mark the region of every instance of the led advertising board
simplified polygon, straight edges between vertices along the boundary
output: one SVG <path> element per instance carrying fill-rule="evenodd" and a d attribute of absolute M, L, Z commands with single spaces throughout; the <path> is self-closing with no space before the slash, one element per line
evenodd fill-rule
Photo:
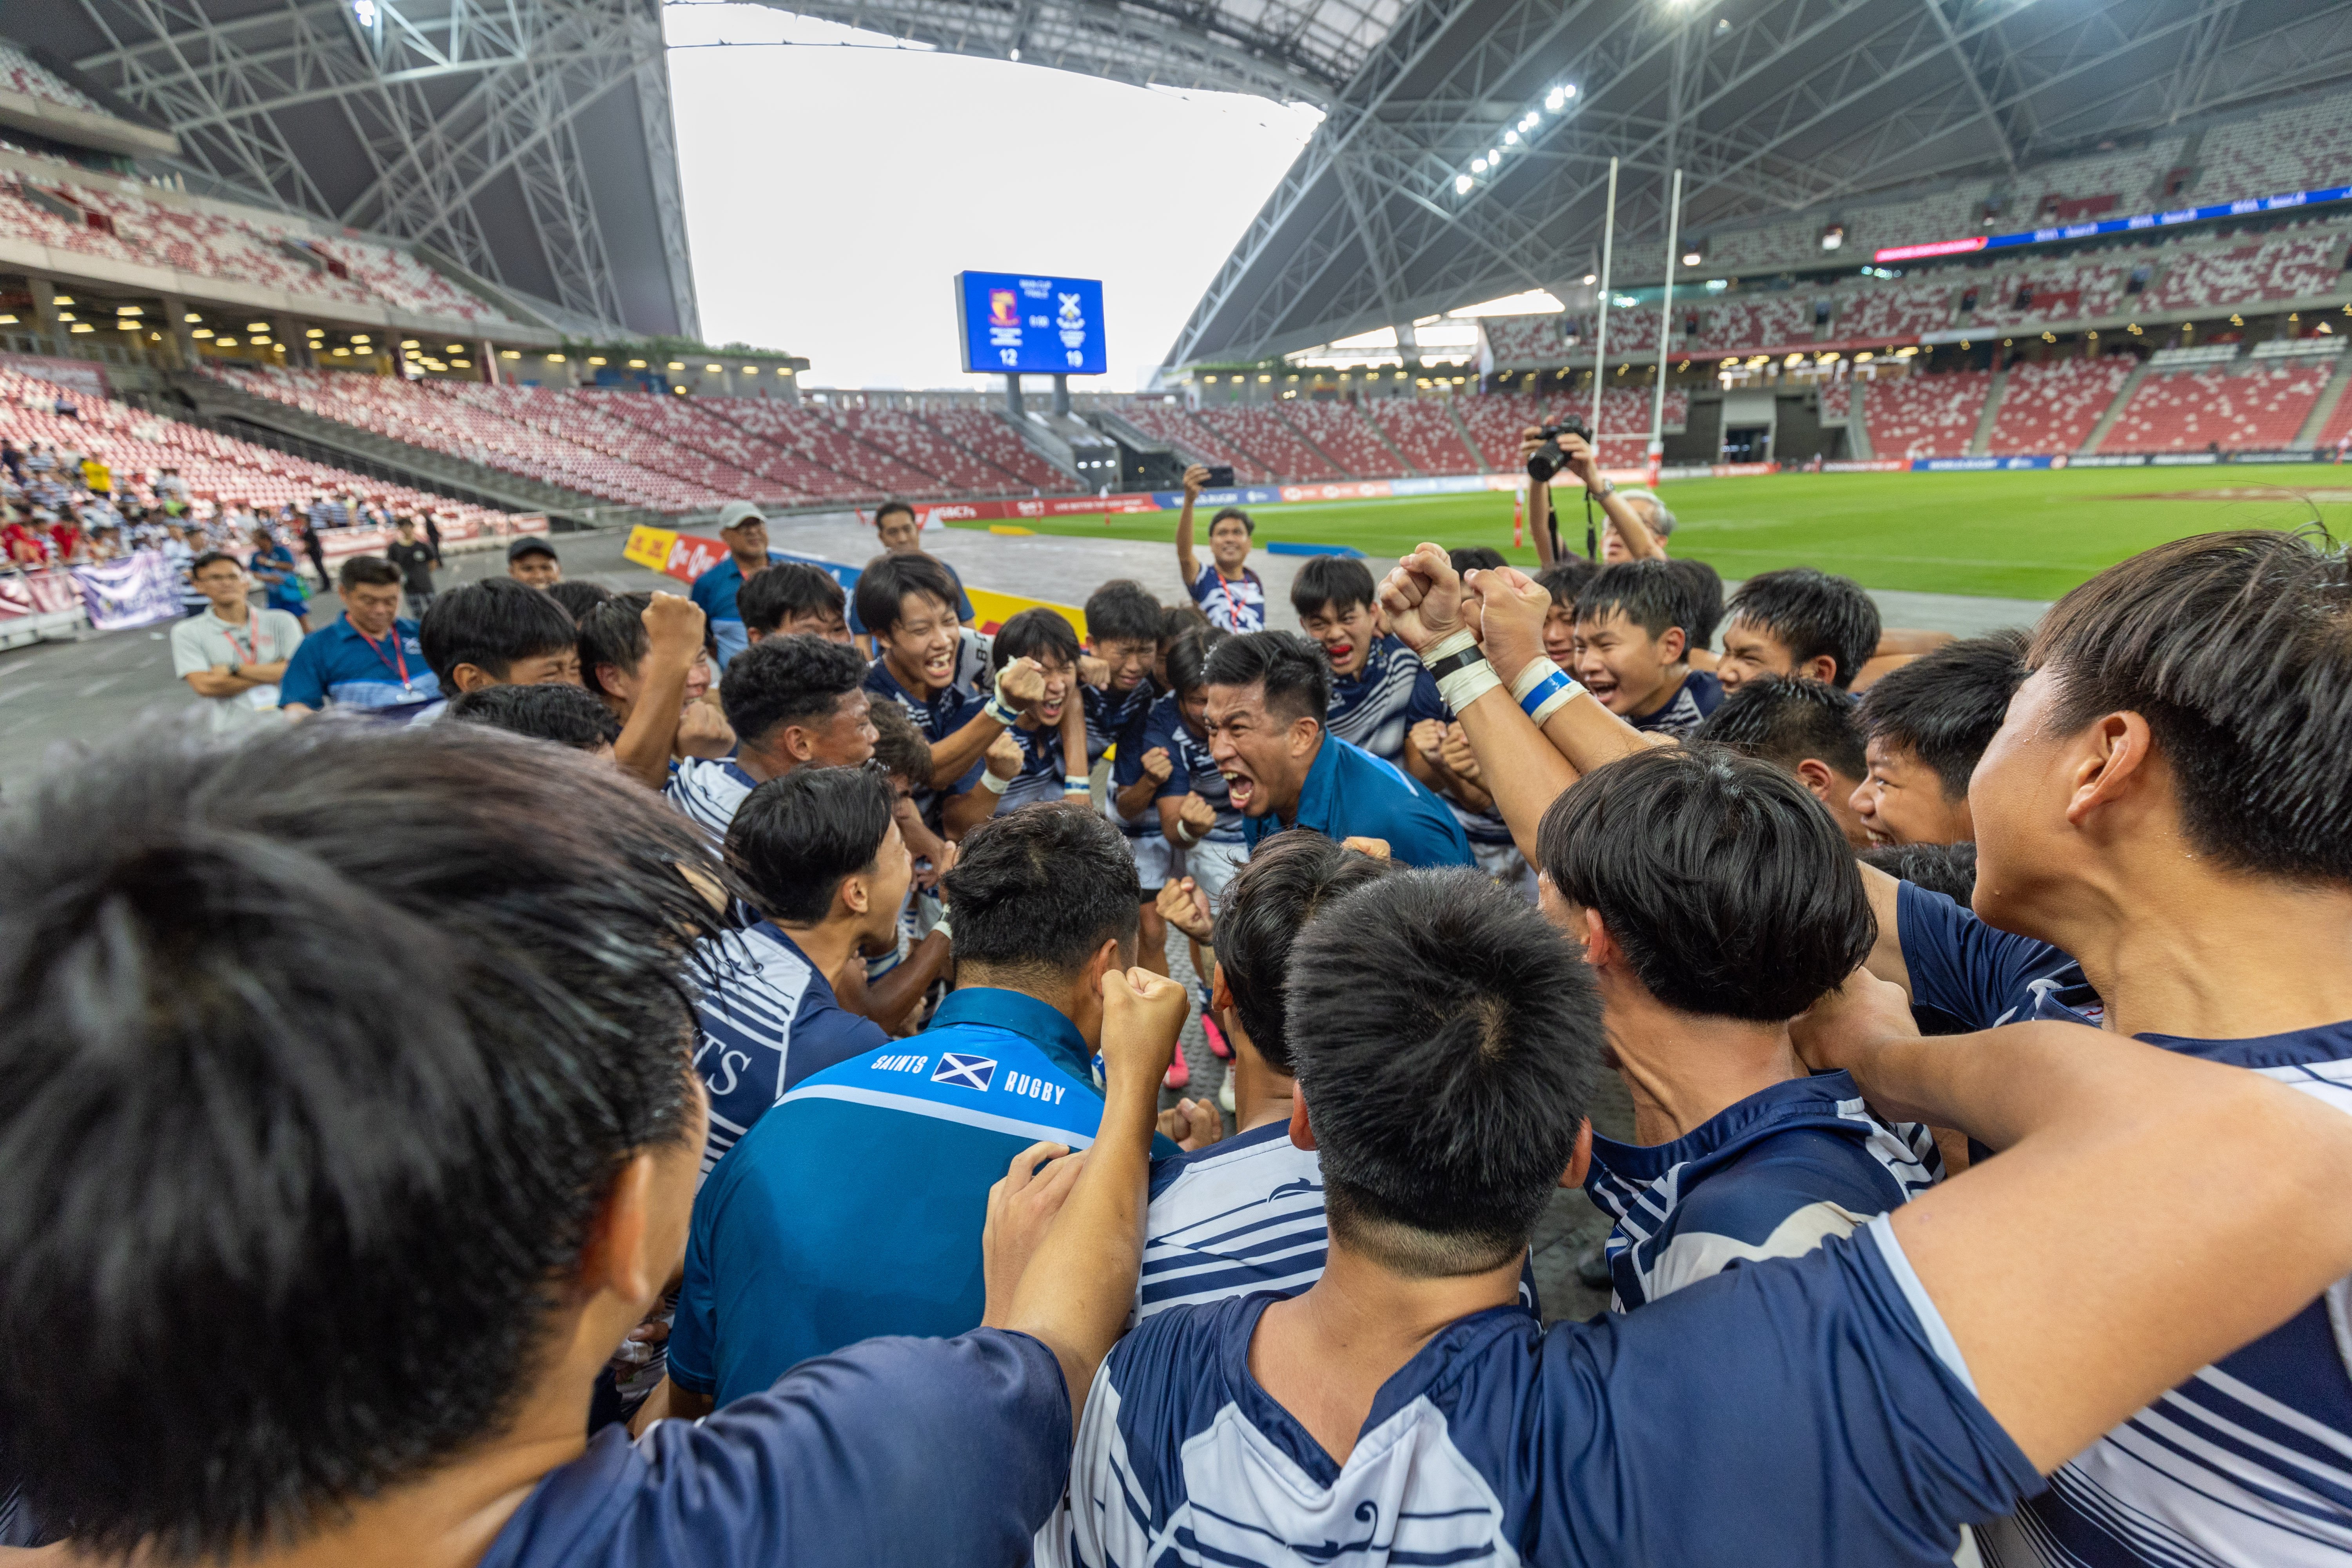
<path fill-rule="evenodd" d="M 963 368 L 970 373 L 1099 374 L 1108 370 L 1101 281 L 1035 275 L 964 271 L 955 277 Z"/>
<path fill-rule="evenodd" d="M 2234 216 L 2271 213 L 2352 199 L 2352 185 L 2291 193 L 2261 198 L 2251 198 L 2151 214 L 2052 226 L 1989 237 L 1973 237 L 1878 249 L 1873 257 L 1875 263 L 1897 262 L 2160 228 Z"/>

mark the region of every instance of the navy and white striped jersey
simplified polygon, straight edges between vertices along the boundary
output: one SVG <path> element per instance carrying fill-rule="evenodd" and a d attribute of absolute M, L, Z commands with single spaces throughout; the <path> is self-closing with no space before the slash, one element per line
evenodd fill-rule
<path fill-rule="evenodd" d="M 1883 1123 L 1869 1112 L 1849 1074 L 1840 1071 L 1779 1083 L 1737 1102 L 1682 1138 L 1653 1147 L 1629 1144 L 1595 1135 L 1586 1192 L 1598 1207 L 1616 1217 L 1606 1243 L 1616 1310 L 1628 1311 L 1734 1266 L 1767 1258 L 1799 1257 L 1899 1205 L 1942 1177 L 1942 1163 L 1928 1130 L 1920 1125 Z"/>
<path fill-rule="evenodd" d="M 1897 889 L 1897 930 L 1912 986 L 1914 1006 L 1947 1016 L 1969 1030 L 1982 1030 L 2011 1022 L 2043 1019 L 2101 1026 L 2105 1005 L 2073 957 L 2046 942 L 1997 930 L 1947 896 L 1905 882 Z"/>
<path fill-rule="evenodd" d="M 1169 746 L 1175 768 L 1162 795 L 1180 798 L 1188 794 L 1197 794 L 1217 811 L 1216 824 L 1204 837 L 1213 841 L 1239 845 L 1244 840 L 1241 814 L 1230 808 L 1228 785 L 1210 752 L 1206 741 L 1194 735 L 1182 721 L 1178 697 L 1171 694 L 1155 706 L 1146 734 L 1146 746 L 1163 744 Z"/>
<path fill-rule="evenodd" d="M 1034 1560 L 1044 1568 L 1346 1564 L 1348 1568 L 1438 1563 L 1741 1564 L 1743 1568 L 1948 1568 L 1967 1522 L 2006 1511 L 2042 1480 L 1977 1398 L 1959 1352 L 1884 1219 L 1801 1258 L 1727 1271 L 1638 1312 L 1549 1327 L 1515 1305 L 1477 1311 L 1443 1329 L 1381 1389 L 1349 1455 L 1339 1462 L 1252 1375 L 1248 1350 L 1269 1294 L 1162 1310 L 1114 1346 L 1086 1400 L 1065 1508 L 1038 1532 Z"/>
<path fill-rule="evenodd" d="M 1326 721 L 1327 731 L 1386 761 L 1401 765 L 1411 726 L 1427 718 L 1447 722 L 1452 718 L 1424 663 L 1391 634 L 1371 639 L 1363 668 L 1354 677 L 1333 676 Z"/>
<path fill-rule="evenodd" d="M 785 932 L 762 921 L 744 930 L 721 933 L 698 944 L 695 972 L 703 982 L 694 1065 L 706 1083 L 710 1110 L 700 1173 L 704 1177 L 764 1112 L 809 1075 L 887 1044 L 888 1037 L 874 1022 L 840 1006 L 830 985 Z"/>
<path fill-rule="evenodd" d="M 1194 581 L 1189 586 L 1192 598 L 1213 626 L 1232 633 L 1244 634 L 1263 630 L 1265 626 L 1265 599 L 1263 583 L 1255 571 L 1245 567 L 1240 578 L 1225 578 L 1213 561 L 1203 564 Z"/>
<path fill-rule="evenodd" d="M 703 827 L 716 844 L 723 844 L 735 812 L 757 784 L 733 759 L 688 758 L 673 763 L 663 793 L 670 804 Z"/>
<path fill-rule="evenodd" d="M 1293 1295 L 1319 1279 L 1325 1265 L 1327 1237 L 1319 1155 L 1292 1144 L 1287 1122 L 1276 1122 L 1157 1163 L 1152 1172 L 1137 1309 L 1139 1319 L 1166 1310 L 1262 1290 Z"/>
<path fill-rule="evenodd" d="M 1065 796 L 1066 760 L 1059 726 L 1030 729 L 1017 724 L 1009 731 L 1023 751 L 1023 764 L 1000 798 L 996 810 L 999 814 L 1040 802 L 1058 802 Z"/>
<path fill-rule="evenodd" d="M 1160 700 L 1159 687 L 1148 677 L 1129 691 L 1082 686 L 1087 732 L 1087 755 L 1090 765 L 1115 748 L 1110 783 L 1112 795 L 1141 777 L 1141 755 L 1159 743 L 1146 738 Z M 1114 826 L 1130 838 L 1158 837 L 1161 832 L 1157 808 L 1149 804 L 1136 819 L 1122 818 L 1114 808 L 1108 813 Z"/>

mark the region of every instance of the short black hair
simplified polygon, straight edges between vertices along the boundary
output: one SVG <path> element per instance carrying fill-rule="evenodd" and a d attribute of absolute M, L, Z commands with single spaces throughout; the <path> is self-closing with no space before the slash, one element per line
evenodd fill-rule
<path fill-rule="evenodd" d="M 1663 559 L 1644 558 L 1603 565 L 1579 593 L 1576 613 L 1578 624 L 1596 622 L 1619 610 L 1654 638 L 1673 628 L 1682 628 L 1688 642 L 1694 616 L 1687 585 Z"/>
<path fill-rule="evenodd" d="M 1974 767 L 2004 721 L 2009 702 L 2027 675 L 2027 634 L 2007 630 L 1952 642 L 1895 668 L 1876 680 L 1860 700 L 1859 718 L 1869 736 L 1907 749 L 1936 773 L 1947 801 L 1965 800 Z"/>
<path fill-rule="evenodd" d="M 229 553 L 216 550 L 205 552 L 196 556 L 191 563 L 190 574 L 192 578 L 212 565 L 226 562 L 244 571 L 244 563 Z"/>
<path fill-rule="evenodd" d="M 919 789 L 929 789 L 933 772 L 929 743 L 902 704 L 895 700 L 879 700 L 871 703 L 868 716 L 877 731 L 874 755 L 890 776 L 905 779 Z"/>
<path fill-rule="evenodd" d="M 493 686 L 457 696 L 448 706 L 447 718 L 478 723 L 590 752 L 616 742 L 623 730 L 620 721 L 604 703 L 581 687 L 561 681 L 524 686 Z"/>
<path fill-rule="evenodd" d="M 1693 647 L 1704 649 L 1710 647 L 1725 612 L 1725 594 L 1722 577 L 1712 566 L 1702 561 L 1677 558 L 1665 561 L 1666 567 L 1684 584 L 1689 600 L 1691 619 L 1687 632 Z"/>
<path fill-rule="evenodd" d="M 1158 639 L 1163 644 L 1171 644 L 1188 632 L 1210 626 L 1212 623 L 1198 605 L 1189 603 L 1163 605 Z"/>
<path fill-rule="evenodd" d="M 455 694 L 454 671 L 460 664 L 471 664 L 498 680 L 504 680 L 515 661 L 576 649 L 579 631 L 570 613 L 541 591 L 508 578 L 491 577 L 437 594 L 425 610 L 417 634 L 423 655 L 447 694 Z"/>
<path fill-rule="evenodd" d="M 562 605 L 577 623 L 597 605 L 614 596 L 613 590 L 590 579 L 566 579 L 540 590 Z"/>
<path fill-rule="evenodd" d="M 683 970 L 713 913 L 679 869 L 733 885 L 695 825 L 609 765 L 474 724 L 415 728 L 308 725 L 225 746 L 141 728 L 44 780 L 0 825 L 0 1135 L 15 1194 L 0 1212 L 0 1469 L 19 1472 L 29 1510 L 105 1557 L 150 1544 L 159 1561 L 194 1561 L 300 1535 L 354 1503 L 430 1474 L 502 1427 L 542 1363 L 550 1312 L 618 1169 L 638 1151 L 677 1144 L 698 1122 L 686 1055 L 696 1016 Z"/>
<path fill-rule="evenodd" d="M 1247 532 L 1254 536 L 1255 529 L 1254 521 L 1244 510 L 1238 506 L 1230 505 L 1221 509 L 1212 519 L 1208 530 L 1213 533 L 1216 525 L 1229 519 L 1237 520 L 1243 522 Z"/>
<path fill-rule="evenodd" d="M 1535 574 L 1533 581 L 1547 590 L 1555 606 L 1574 612 L 1579 595 L 1601 569 L 1598 563 L 1581 556 L 1563 555 Z"/>
<path fill-rule="evenodd" d="M 1043 802 L 991 817 L 971 829 L 961 843 L 956 863 L 941 880 L 953 913 L 955 959 L 1013 974 L 1032 973 L 1052 982 L 1078 973 L 1108 939 L 1131 944 L 1139 926 L 1140 883 L 1124 836 L 1097 813 L 1076 805 Z"/>
<path fill-rule="evenodd" d="M 1977 877 L 1977 846 L 1966 840 L 1946 844 L 1914 843 L 1876 845 L 1859 852 L 1856 858 L 1894 878 L 1949 897 L 1964 909 L 1970 907 Z"/>
<path fill-rule="evenodd" d="M 1234 634 L 1208 624 L 1180 636 L 1169 647 L 1165 662 L 1170 689 L 1181 699 L 1205 685 L 1206 664 L 1213 649 Z"/>
<path fill-rule="evenodd" d="M 938 600 L 953 618 L 961 599 L 954 578 L 941 563 L 925 554 L 917 552 L 901 555 L 883 554 L 869 560 L 857 579 L 853 596 L 857 618 L 870 634 L 887 636 L 902 619 L 902 601 L 908 594 L 919 594 Z"/>
<path fill-rule="evenodd" d="M 1453 547 L 1448 552 L 1449 562 L 1458 574 L 1472 570 L 1494 570 L 1507 564 L 1507 561 L 1499 551 L 1485 546 Z"/>
<path fill-rule="evenodd" d="M 808 634 L 767 637 L 732 658 L 719 681 L 720 705 L 741 743 L 757 746 L 784 725 L 821 723 L 833 718 L 843 700 L 862 688 L 870 666 L 856 648 Z"/>
<path fill-rule="evenodd" d="M 813 925 L 824 920 L 842 880 L 872 867 L 891 826 L 896 798 L 884 773 L 864 767 L 801 767 L 759 784 L 740 803 L 725 836 L 726 858 L 750 892 L 750 902 L 768 920 Z"/>
<path fill-rule="evenodd" d="M 1798 665 L 1825 655 L 1835 661 L 1831 684 L 1845 689 L 1877 647 L 1882 629 L 1879 611 L 1865 591 L 1851 578 L 1825 574 L 1812 567 L 1797 566 L 1763 573 L 1744 581 L 1727 606 L 1731 618 L 1759 627 L 1786 647 Z"/>
<path fill-rule="evenodd" d="M 1295 612 L 1302 617 L 1320 615 L 1328 604 L 1336 615 L 1344 616 L 1353 608 L 1375 605 L 1376 584 L 1368 567 L 1360 559 L 1338 555 L 1318 555 L 1309 557 L 1300 563 L 1290 588 L 1290 600 Z"/>
<path fill-rule="evenodd" d="M 1393 870 L 1329 905 L 1290 949 L 1286 1033 L 1321 1163 L 1332 1235 L 1404 1271 L 1431 1277 L 1484 1271 L 1517 1257 L 1571 1160 L 1605 1037 L 1595 984 L 1566 939 L 1527 902 L 1471 868 Z"/>
<path fill-rule="evenodd" d="M 1212 942 L 1242 1026 L 1260 1056 L 1277 1072 L 1291 1074 L 1294 1065 L 1286 1030 L 1286 989 L 1290 954 L 1297 935 L 1325 905 L 1390 870 L 1391 863 L 1344 847 L 1314 829 L 1294 828 L 1265 838 L 1232 879 L 1221 898 Z"/>
<path fill-rule="evenodd" d="M 1296 633 L 1269 630 L 1232 636 L 1211 649 L 1202 674 L 1203 684 L 1244 687 L 1263 682 L 1267 712 L 1290 719 L 1304 717 L 1325 722 L 1330 696 L 1329 663 L 1311 641 Z"/>
<path fill-rule="evenodd" d="M 2352 562 L 2318 530 L 2218 531 L 2170 542 L 2109 568 L 2066 595 L 2042 618 L 2028 655 L 2032 668 L 2049 672 L 2058 690 L 2052 717 L 2063 729 L 2078 730 L 2106 711 L 2140 712 L 2172 773 L 2185 831 L 2196 849 L 2235 869 L 2278 878 L 2352 881 Z"/>
<path fill-rule="evenodd" d="M 1796 1016 L 1844 980 L 1870 952 L 1877 931 L 1850 846 L 1824 806 L 1780 767 L 1711 745 L 1645 750 L 1587 773 L 1553 802 L 1539 824 L 1538 847 L 1541 870 L 1562 898 L 1599 912 L 1636 977 L 1664 1005 L 1688 1014 L 1777 1024 Z"/>
<path fill-rule="evenodd" d="M 903 513 L 911 518 L 917 518 L 914 507 L 902 499 L 891 498 L 882 501 L 875 510 L 875 521 L 877 527 L 885 517 L 897 513 Z"/>
<path fill-rule="evenodd" d="M 1163 605 L 1141 584 L 1132 580 L 1119 579 L 1102 584 L 1086 601 L 1084 611 L 1089 637 L 1098 641 L 1115 640 L 1156 643 L 1160 636 Z"/>
<path fill-rule="evenodd" d="M 1848 778 L 1862 779 L 1867 773 L 1864 733 L 1853 700 L 1842 689 L 1821 682 L 1790 677 L 1752 678 L 1725 695 L 1721 703 L 1688 738 L 1694 742 L 1721 744 L 1790 771 L 1808 758 L 1816 759 Z"/>
<path fill-rule="evenodd" d="M 999 672 L 1014 658 L 1026 657 L 1039 660 L 1050 656 L 1074 668 L 1083 649 L 1074 628 L 1058 611 L 1039 605 L 1017 613 L 1003 623 L 992 640 L 990 665 L 992 673 Z"/>
<path fill-rule="evenodd" d="M 338 569 L 337 581 L 339 588 L 345 590 L 360 585 L 400 584 L 404 579 L 400 569 L 383 557 L 372 555 L 355 555 L 344 561 Z"/>
<path fill-rule="evenodd" d="M 653 598 L 648 591 L 610 595 L 578 620 L 578 647 L 583 683 L 590 691 L 604 692 L 596 670 L 606 664 L 626 672 L 636 672 L 649 652 L 650 642 L 642 619 Z M 704 629 L 705 654 L 716 657 L 715 632 L 707 619 Z"/>
<path fill-rule="evenodd" d="M 846 595 L 836 579 L 821 568 L 805 563 L 775 563 L 748 579 L 738 591 L 738 614 L 747 627 L 768 635 L 778 630 L 788 617 L 845 612 Z"/>

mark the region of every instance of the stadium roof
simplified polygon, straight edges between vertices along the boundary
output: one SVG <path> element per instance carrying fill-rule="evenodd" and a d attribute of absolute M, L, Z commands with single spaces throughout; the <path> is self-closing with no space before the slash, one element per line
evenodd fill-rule
<path fill-rule="evenodd" d="M 552 324 L 585 335 L 614 331 L 699 337 L 679 190 L 658 0 L 10 0 L 5 29 L 180 137 L 181 155 L 148 164 L 184 170 L 191 187 L 425 245 L 489 281 L 541 305 Z"/>
<path fill-rule="evenodd" d="M 1667 171 L 1685 170 L 1684 233 L 1746 226 L 1845 202 L 2006 172 L 2200 116 L 2340 84 L 2352 75 L 2352 4 L 2284 0 L 1414 0 L 1325 103 L 1328 115 L 1229 257 L 1170 351 L 1167 363 L 1258 360 L 1536 288 L 1566 297 L 1594 267 L 1601 240 L 1607 160 L 1622 159 L 1617 282 L 1663 277 Z M 1498 173 L 1472 173 L 1490 149 L 1501 152 Z"/>

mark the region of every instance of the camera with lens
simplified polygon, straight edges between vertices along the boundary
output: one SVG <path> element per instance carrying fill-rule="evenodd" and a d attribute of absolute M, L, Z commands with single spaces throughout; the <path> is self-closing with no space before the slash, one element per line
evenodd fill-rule
<path fill-rule="evenodd" d="M 1527 471 L 1533 481 L 1548 484 L 1569 461 L 1557 438 L 1564 434 L 1571 434 L 1591 444 L 1591 429 L 1580 419 L 1571 416 L 1559 422 L 1544 426 L 1540 431 L 1544 441 L 1527 458 Z"/>

